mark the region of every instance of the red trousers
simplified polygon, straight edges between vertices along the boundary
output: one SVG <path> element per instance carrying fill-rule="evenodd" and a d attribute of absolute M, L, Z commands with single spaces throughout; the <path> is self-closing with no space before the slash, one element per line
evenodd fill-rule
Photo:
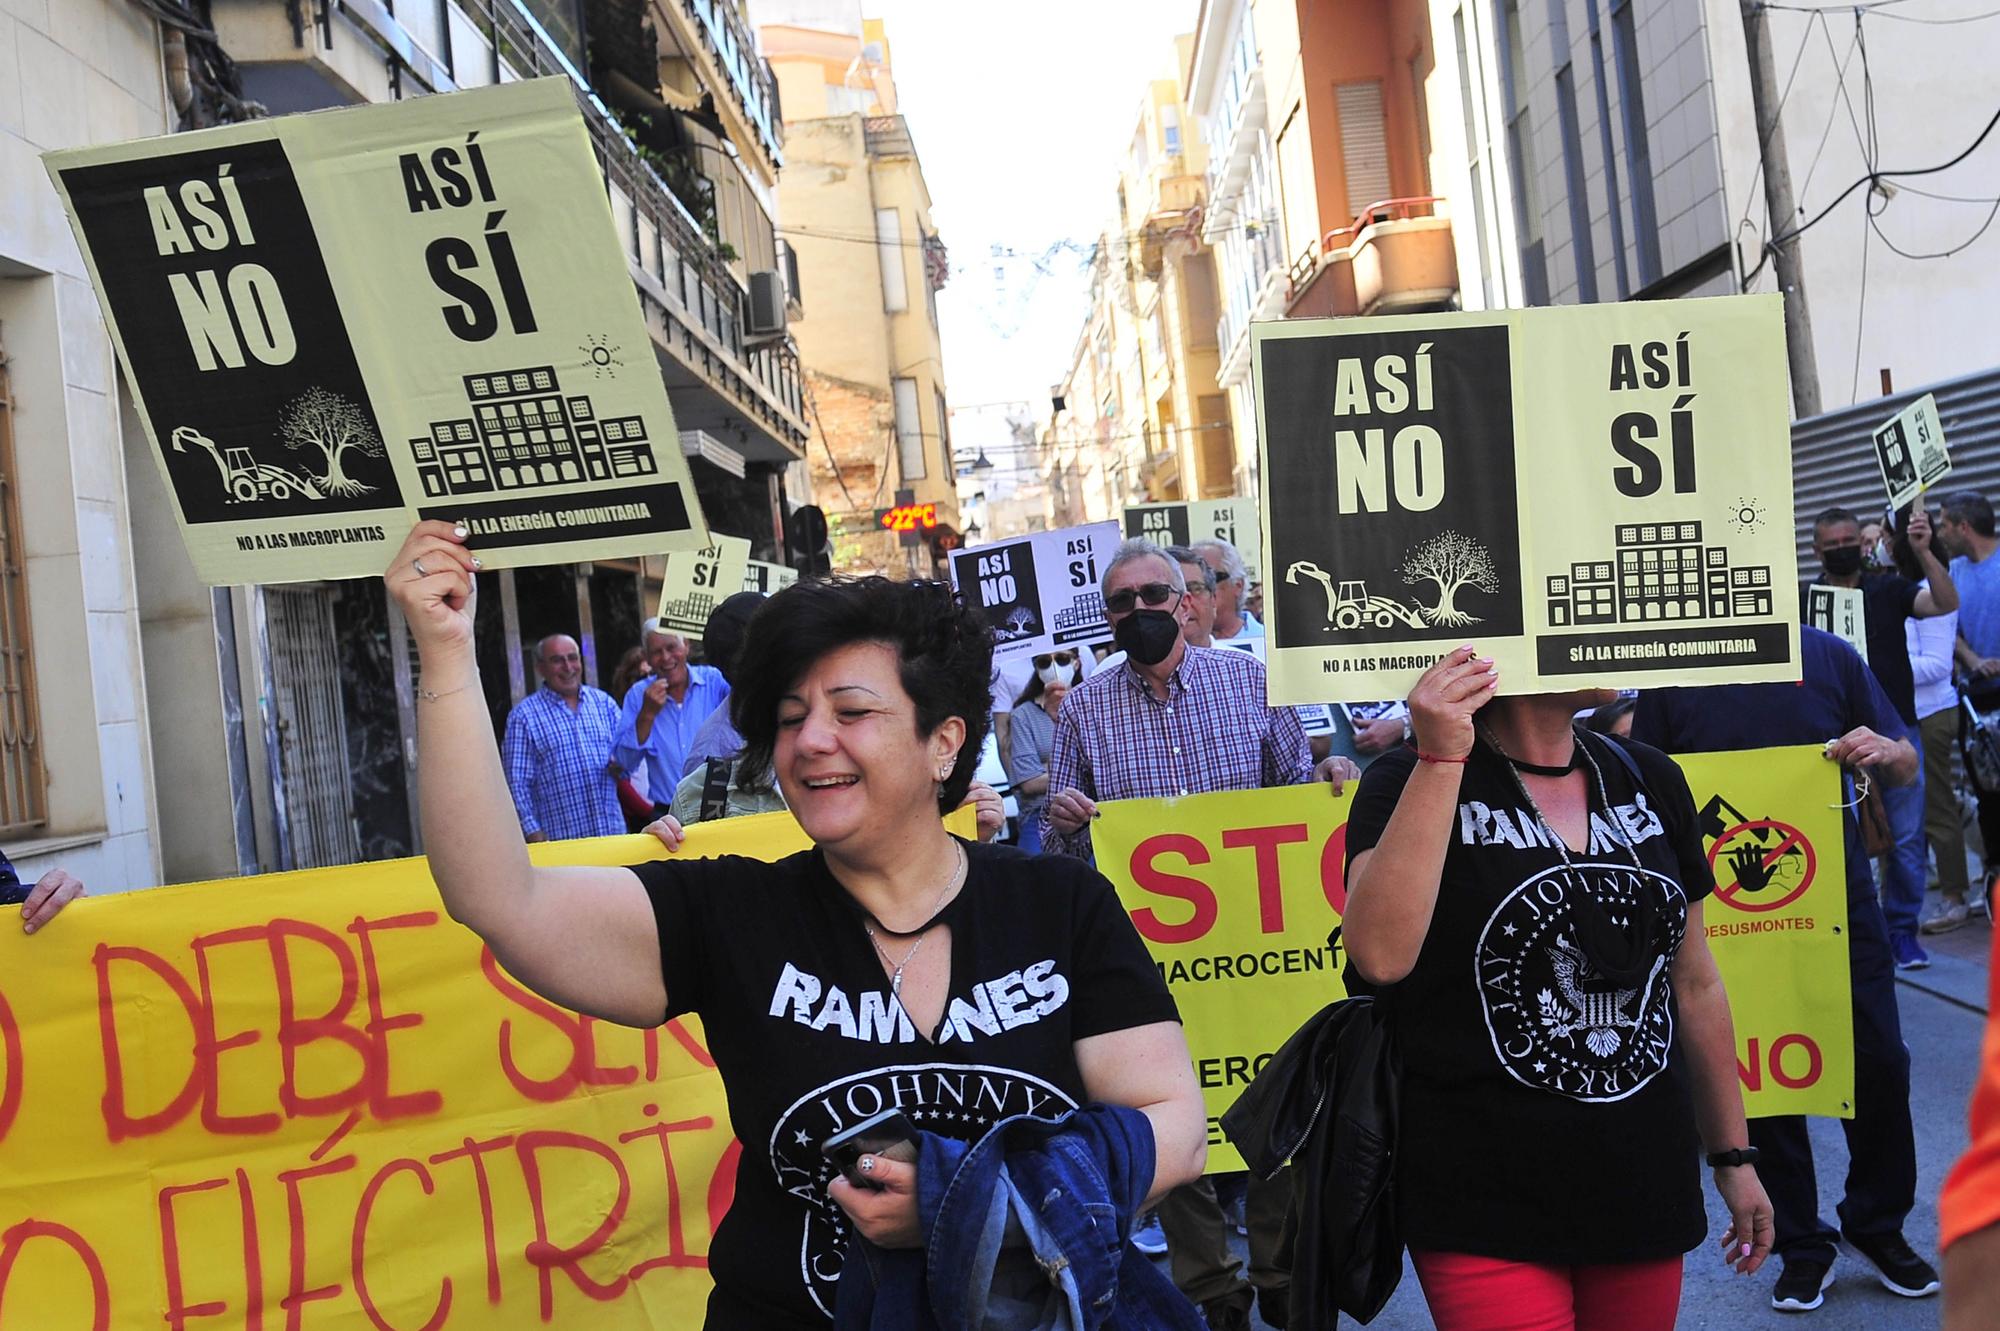
<path fill-rule="evenodd" d="M 1672 1331 L 1677 1316 L 1682 1274 L 1682 1258 L 1620 1264 L 1565 1266 L 1524 1263 L 1458 1253 L 1412 1250 L 1410 1255 L 1438 1331 Z"/>

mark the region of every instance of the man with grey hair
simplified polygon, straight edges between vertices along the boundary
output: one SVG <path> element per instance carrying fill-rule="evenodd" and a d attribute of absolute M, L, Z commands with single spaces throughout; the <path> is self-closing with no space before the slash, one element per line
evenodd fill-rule
<path fill-rule="evenodd" d="M 539 640 L 534 649 L 534 664 L 543 684 L 510 711 L 502 748 L 504 770 L 525 838 L 529 842 L 622 834 L 627 830 L 617 793 L 618 768 L 611 762 L 611 739 L 618 717 L 617 704 L 604 692 L 583 683 L 580 646 L 574 638 L 556 633 Z"/>
<path fill-rule="evenodd" d="M 635 771 L 644 763 L 650 797 L 656 804 L 670 802 L 683 773 L 690 746 L 703 723 L 729 696 L 730 686 L 720 671 L 708 665 L 690 665 L 688 640 L 655 617 L 642 624 L 642 646 L 652 675 L 635 681 L 623 699 L 611 756 L 627 771 Z"/>
<path fill-rule="evenodd" d="M 1330 780 L 1336 793 L 1359 773 L 1348 758 L 1330 758 L 1315 768 L 1300 721 L 1292 709 L 1267 706 L 1265 665 L 1249 652 L 1189 645 L 1182 615 L 1189 586 L 1178 559 L 1150 542 L 1130 539 L 1119 546 L 1102 576 L 1103 605 L 1125 662 L 1099 671 L 1069 691 L 1055 725 L 1043 835 L 1043 853 L 1091 857 L 1089 826 L 1099 800 L 1163 797 L 1298 784 L 1318 778 Z M 1189 1298 L 1202 1305 L 1212 1328 L 1248 1328 L 1254 1287 L 1269 1321 L 1282 1326 L 1290 1279 L 1276 1256 L 1290 1179 L 1283 1173 L 1269 1183 L 1251 1181 L 1249 1198 L 1250 1284 L 1228 1249 L 1226 1224 L 1209 1181 L 1176 1189 L 1160 1205 L 1175 1282 Z"/>
<path fill-rule="evenodd" d="M 1243 603 L 1248 591 L 1248 573 L 1240 553 L 1232 543 L 1218 538 L 1193 542 L 1193 549 L 1203 558 L 1215 581 L 1216 611 L 1214 637 L 1219 640 L 1264 636 L 1264 626 L 1249 614 Z"/>

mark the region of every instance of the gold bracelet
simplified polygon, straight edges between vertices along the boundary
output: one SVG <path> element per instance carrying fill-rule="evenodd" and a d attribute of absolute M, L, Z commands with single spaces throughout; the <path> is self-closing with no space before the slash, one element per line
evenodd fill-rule
<path fill-rule="evenodd" d="M 473 678 L 457 686 L 443 690 L 431 690 L 420 686 L 415 689 L 415 697 L 421 701 L 433 701 L 475 687 L 480 681 L 476 673 Z"/>

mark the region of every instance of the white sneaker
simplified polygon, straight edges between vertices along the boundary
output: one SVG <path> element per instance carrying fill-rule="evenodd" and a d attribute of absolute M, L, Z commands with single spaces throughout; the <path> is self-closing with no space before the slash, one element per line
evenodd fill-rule
<path fill-rule="evenodd" d="M 1965 903 L 1947 902 L 1937 913 L 1922 922 L 1920 932 L 1926 935 L 1935 935 L 1950 932 L 1962 927 L 1970 922 L 1970 910 Z"/>

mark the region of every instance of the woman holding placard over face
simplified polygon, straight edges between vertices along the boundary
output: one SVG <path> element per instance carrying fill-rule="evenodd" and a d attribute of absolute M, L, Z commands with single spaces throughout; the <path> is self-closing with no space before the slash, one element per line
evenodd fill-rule
<path fill-rule="evenodd" d="M 1399 1209 L 1404 1238 L 1440 1331 L 1488 1325 L 1490 1309 L 1505 1306 L 1522 1324 L 1602 1331 L 1666 1331 L 1676 1321 L 1683 1254 L 1700 1244 L 1706 1228 L 1696 1162 L 1705 1151 L 1731 1219 L 1722 1254 L 1742 1274 L 1758 1269 L 1772 1246 L 1772 1209 L 1751 1163 L 1727 1002 L 1702 926 L 1702 899 L 1713 887 L 1688 786 L 1678 767 L 1656 749 L 1583 731 L 1573 716 L 1614 696 L 1607 691 L 1499 697 L 1495 665 L 1464 646 L 1425 672 L 1409 696 L 1414 745 L 1384 755 L 1364 773 L 1350 818 L 1345 936 L 1353 974 L 1385 1001 L 1403 1063 Z"/>
<path fill-rule="evenodd" d="M 513 818 L 472 651 L 475 558 L 452 525 L 428 521 L 415 528 L 385 578 L 422 655 L 420 762 L 425 843 L 443 900 L 521 982 L 553 1001 L 602 1018 L 648 1028 L 682 1012 L 700 1014 L 746 1157 L 710 1252 L 709 1328 L 820 1328 L 830 1324 L 836 1286 L 854 1233 L 883 1249 L 937 1247 L 945 1223 L 921 1215 L 910 1151 L 864 1140 L 838 1171 L 822 1148 L 889 1107 L 923 1134 L 975 1140 L 996 1122 L 1099 1104 L 1152 1143 L 1131 1156 L 1134 1200 L 1150 1200 L 1201 1172 L 1206 1120 L 1173 1002 L 1109 883 L 1079 862 L 1040 860 L 951 836 L 941 820 L 966 794 L 986 724 L 992 635 L 947 585 L 870 579 L 800 583 L 775 594 L 748 626 L 730 706 L 753 767 L 768 765 L 815 849 L 778 861 L 672 859 L 624 868 L 535 868 L 515 835 Z M 680 827 L 668 819 L 657 831 L 670 850 L 680 845 Z M 1132 1295 L 1129 1265 L 1120 1268 L 1119 1306 Z"/>

